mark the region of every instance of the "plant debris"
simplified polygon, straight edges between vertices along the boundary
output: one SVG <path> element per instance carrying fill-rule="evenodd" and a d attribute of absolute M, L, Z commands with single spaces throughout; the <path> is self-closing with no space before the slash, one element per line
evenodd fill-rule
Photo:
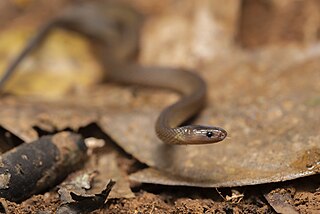
<path fill-rule="evenodd" d="M 57 184 L 69 174 L 69 173 L 78 168 L 80 163 L 86 159 L 86 148 L 80 136 L 78 135 L 66 132 L 63 132 L 52 136 L 45 136 L 36 141 L 29 143 L 25 143 L 3 154 L 0 158 L 0 195 L 1 197 L 11 201 L 18 202 L 24 200 L 29 197 Z"/>
<path fill-rule="evenodd" d="M 68 202 L 64 204 L 59 207 L 56 213 L 60 214 L 65 213 L 71 213 L 69 214 L 76 213 L 89 213 L 93 211 L 102 207 L 106 203 L 106 199 L 115 183 L 115 182 L 111 180 L 102 192 L 93 196 L 86 196 L 78 195 L 72 192 L 70 192 L 71 198 L 75 201 L 71 202 Z"/>

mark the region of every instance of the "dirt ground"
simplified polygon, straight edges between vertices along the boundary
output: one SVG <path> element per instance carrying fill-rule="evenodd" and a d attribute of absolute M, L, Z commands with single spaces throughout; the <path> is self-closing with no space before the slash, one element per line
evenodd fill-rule
<path fill-rule="evenodd" d="M 139 63 L 146 65 L 177 66 L 196 70 L 208 83 L 209 97 L 208 107 L 196 121 L 209 122 L 213 119 L 232 131 L 225 152 L 222 144 L 210 149 L 203 147 L 194 161 L 189 157 L 196 155 L 187 149 L 175 152 L 176 163 L 167 156 L 156 155 L 153 151 L 160 148 L 149 133 L 142 135 L 153 124 L 153 120 L 163 108 L 179 98 L 176 94 L 158 89 L 147 90 L 132 86 L 119 86 L 112 84 L 101 84 L 101 63 L 90 52 L 89 42 L 75 34 L 58 31 L 19 68 L 21 72 L 13 78 L 6 89 L 8 94 L 0 98 L 0 135 L 15 145 L 36 140 L 41 136 L 63 132 L 70 132 L 82 135 L 88 148 L 86 159 L 79 168 L 60 183 L 47 188 L 25 200 L 17 203 L 1 198 L 0 212 L 11 213 L 53 213 L 60 209 L 59 213 L 69 213 L 75 205 L 74 213 L 299 213 L 320 213 L 320 151 L 319 144 L 320 104 L 319 91 L 320 70 L 319 31 L 320 22 L 317 9 L 320 5 L 317 1 L 262 1 L 248 0 L 228 1 L 223 5 L 217 1 L 197 1 L 189 0 L 184 3 L 169 0 L 158 2 L 140 1 L 122 1 L 137 8 L 146 18 L 140 41 Z M 75 0 L 62 0 L 51 2 L 40 0 L 9 1 L 0 2 L 0 54 L 1 58 L 0 69 L 4 70 L 8 62 L 15 56 L 37 28 L 59 12 L 63 7 L 83 2 Z M 116 180 L 116 184 L 105 194 L 103 189 L 110 183 L 109 179 Z M 141 120 L 139 139 L 131 135 Z M 0 136 L 1 152 L 6 151 L 8 147 Z M 79 186 L 89 184 L 90 188 L 78 188 L 78 179 L 86 180 Z M 169 166 L 160 161 L 166 158 L 175 163 Z M 238 152 L 232 141 L 245 146 Z M 197 181 L 198 172 L 207 179 Z M 68 212 L 63 212 L 62 204 L 67 204 Z M 252 153 L 255 158 L 243 160 Z M 218 152 L 217 157 L 212 157 L 212 152 Z M 125 122 L 129 127 L 122 126 Z"/>

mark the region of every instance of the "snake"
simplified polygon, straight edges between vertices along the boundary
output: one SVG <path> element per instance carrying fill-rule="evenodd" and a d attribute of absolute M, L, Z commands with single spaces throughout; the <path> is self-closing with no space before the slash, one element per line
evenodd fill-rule
<path fill-rule="evenodd" d="M 158 137 L 163 143 L 171 145 L 182 145 L 207 144 L 220 142 L 226 138 L 227 132 L 221 127 L 202 125 L 182 125 L 204 108 L 206 102 L 207 86 L 204 80 L 193 71 L 188 70 L 163 67 L 146 67 L 131 63 L 113 63 L 120 61 L 129 56 L 137 47 L 138 30 L 134 23 L 134 13 L 131 8 L 121 6 L 116 11 L 113 4 L 113 9 L 101 12 L 101 7 L 90 7 L 86 10 L 84 6 L 80 9 L 72 8 L 59 17 L 43 26 L 34 37 L 27 44 L 17 57 L 12 61 L 4 72 L 0 80 L 0 90 L 2 90 L 7 81 L 13 74 L 19 64 L 35 47 L 39 45 L 53 28 L 60 27 L 75 31 L 92 39 L 99 40 L 101 46 L 109 46 L 103 49 L 107 54 L 102 56 L 106 64 L 117 64 L 112 72 L 108 72 L 107 79 L 111 81 L 122 84 L 131 84 L 170 89 L 181 94 L 181 98 L 179 100 L 165 108 L 158 117 L 155 124 L 155 132 Z M 117 46 L 110 48 L 110 43 L 115 43 L 124 45 L 127 50 L 121 52 Z M 118 26 L 120 21 L 121 26 L 121 30 L 114 30 L 116 33 L 111 30 Z M 112 54 L 112 51 L 116 52 L 121 54 Z M 124 33 L 125 37 L 119 39 Z"/>

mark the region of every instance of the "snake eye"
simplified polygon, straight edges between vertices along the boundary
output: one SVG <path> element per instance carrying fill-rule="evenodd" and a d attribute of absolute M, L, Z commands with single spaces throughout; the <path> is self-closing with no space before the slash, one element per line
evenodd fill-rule
<path fill-rule="evenodd" d="M 210 138 L 213 136 L 213 132 L 210 131 L 206 133 L 206 135 L 209 139 Z"/>

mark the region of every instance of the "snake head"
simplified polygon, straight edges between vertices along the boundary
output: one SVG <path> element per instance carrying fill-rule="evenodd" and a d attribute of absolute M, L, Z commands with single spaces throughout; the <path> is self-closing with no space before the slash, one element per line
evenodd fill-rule
<path fill-rule="evenodd" d="M 182 127 L 183 129 L 185 139 L 184 140 L 190 144 L 206 144 L 215 143 L 221 141 L 225 139 L 227 135 L 227 133 L 224 129 L 217 127 L 208 126 L 196 125 L 188 125 L 190 126 L 186 126 Z"/>

